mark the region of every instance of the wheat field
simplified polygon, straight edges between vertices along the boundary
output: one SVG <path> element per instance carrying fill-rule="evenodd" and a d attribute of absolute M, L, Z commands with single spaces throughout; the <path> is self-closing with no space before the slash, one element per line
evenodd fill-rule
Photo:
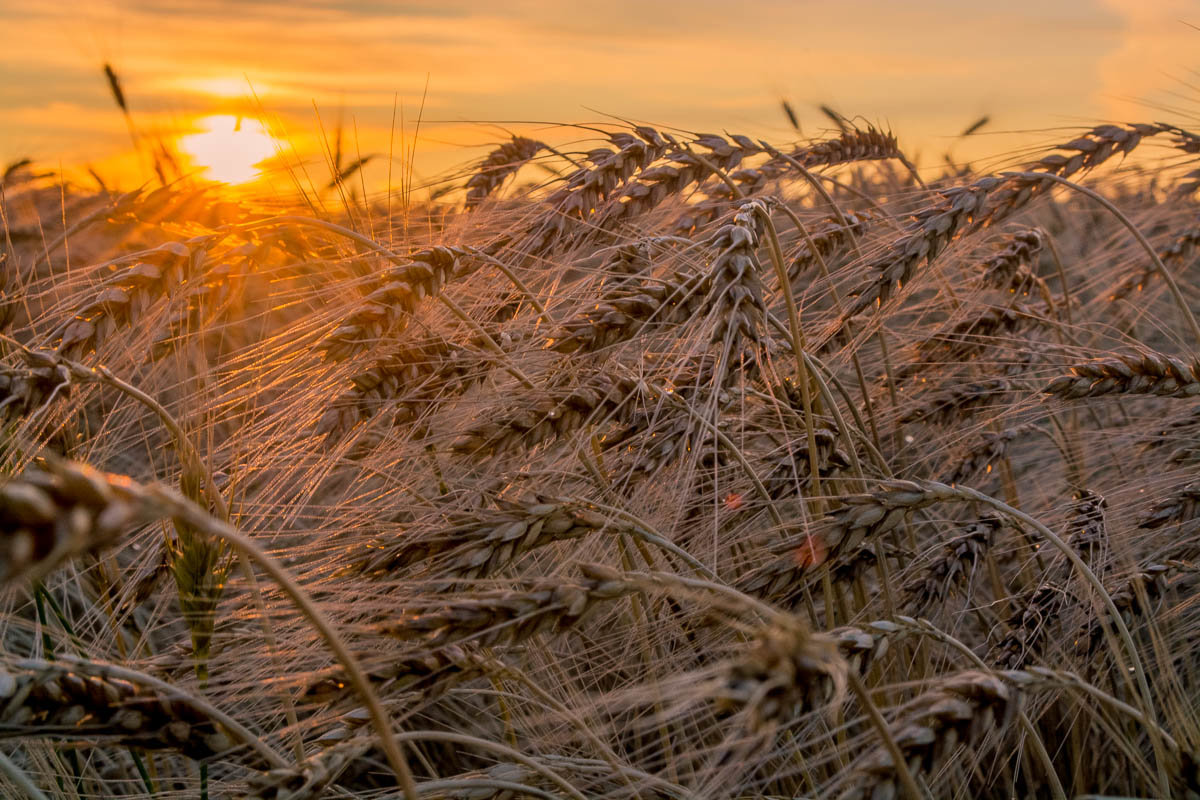
<path fill-rule="evenodd" d="M 264 201 L 185 181 L 121 193 L 89 189 L 16 164 L 3 177 L 0 487 L 0 796 L 42 798 L 772 798 L 1200 798 L 1199 397 L 1197 135 L 1168 123 L 1143 123 L 1050 133 L 1045 146 L 977 165 L 916 172 L 892 133 L 851 125 L 814 140 L 788 143 L 620 126 L 575 130 L 569 145 L 516 137 L 427 191 L 363 195 L 348 177 L 322 198 Z"/>

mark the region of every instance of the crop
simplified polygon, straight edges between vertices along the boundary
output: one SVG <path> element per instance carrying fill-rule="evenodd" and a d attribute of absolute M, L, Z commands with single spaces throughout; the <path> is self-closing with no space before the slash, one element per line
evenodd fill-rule
<path fill-rule="evenodd" d="M 4 178 L 0 321 L 0 795 L 43 797 L 663 798 L 1200 797 L 1200 608 L 1194 603 L 1200 547 L 1200 329 L 1197 325 L 1195 135 L 1172 124 L 1097 125 L 1003 171 L 916 172 L 893 134 L 868 128 L 792 144 L 614 126 L 580 152 L 516 136 L 424 200 L 391 205 L 386 196 L 284 205 L 185 183 L 115 195 L 13 169 Z"/>

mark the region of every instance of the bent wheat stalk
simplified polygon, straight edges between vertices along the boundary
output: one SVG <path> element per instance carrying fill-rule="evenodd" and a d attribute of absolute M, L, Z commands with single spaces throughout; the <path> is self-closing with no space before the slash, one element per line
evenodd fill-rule
<path fill-rule="evenodd" d="M 321 636 L 339 661 L 367 707 L 373 725 L 389 762 L 404 790 L 406 800 L 416 800 L 417 795 L 412 774 L 393 736 L 387 716 L 367 676 L 333 625 L 304 589 L 300 587 L 284 568 L 255 541 L 223 520 L 217 519 L 195 503 L 175 491 L 161 485 L 139 484 L 124 476 L 106 476 L 109 486 L 118 486 L 129 495 L 140 515 L 165 517 L 188 524 L 203 534 L 224 540 L 268 573 Z M 56 457 L 47 459 L 52 465 L 65 463 Z"/>

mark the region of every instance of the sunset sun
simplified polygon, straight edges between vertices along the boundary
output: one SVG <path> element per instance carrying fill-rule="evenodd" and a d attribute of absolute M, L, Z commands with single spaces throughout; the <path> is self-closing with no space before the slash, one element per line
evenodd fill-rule
<path fill-rule="evenodd" d="M 215 115 L 202 118 L 197 122 L 202 131 L 181 137 L 178 144 L 180 150 L 187 155 L 207 179 L 232 184 L 245 183 L 260 177 L 260 163 L 276 155 L 278 142 L 257 120 L 229 115 Z"/>

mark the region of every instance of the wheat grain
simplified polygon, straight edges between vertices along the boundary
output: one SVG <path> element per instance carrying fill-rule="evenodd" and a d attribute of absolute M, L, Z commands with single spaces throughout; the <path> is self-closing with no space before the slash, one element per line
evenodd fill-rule
<path fill-rule="evenodd" d="M 1045 393 L 1068 400 L 1112 394 L 1150 394 L 1166 397 L 1190 397 L 1200 393 L 1200 364 L 1188 364 L 1177 358 L 1159 353 L 1146 352 L 1138 355 L 1121 355 L 1099 359 L 1072 367 L 1070 375 L 1057 378 L 1043 389 Z"/>
<path fill-rule="evenodd" d="M 1025 270 L 1033 263 L 1045 246 L 1045 235 L 1038 229 L 1026 229 L 1010 235 L 1007 245 L 983 262 L 981 266 L 983 285 L 1016 293 L 1028 292 L 1031 276 Z"/>
<path fill-rule="evenodd" d="M 460 579 L 487 577 L 526 552 L 555 542 L 573 539 L 610 527 L 619 530 L 625 526 L 582 504 L 538 497 L 520 502 L 500 501 L 500 509 L 449 514 L 445 526 L 420 535 L 407 531 L 396 545 L 386 546 L 362 565 L 363 572 L 389 574 L 433 558 L 438 558 L 437 573 L 440 577 Z"/>
<path fill-rule="evenodd" d="M 992 546 L 996 533 L 1001 527 L 1001 521 L 994 517 L 986 517 L 967 525 L 963 533 L 944 545 L 940 555 L 902 587 L 907 607 L 911 608 L 913 616 L 922 616 L 957 592 L 970 582 L 980 561 Z"/>
<path fill-rule="evenodd" d="M 543 632 L 557 633 L 579 624 L 603 603 L 638 592 L 641 586 L 635 581 L 622 579 L 616 571 L 596 565 L 583 565 L 584 578 L 577 582 L 557 579 L 547 580 L 527 591 L 502 591 L 484 594 L 432 598 L 428 607 L 415 606 L 405 610 L 400 620 L 379 625 L 374 629 L 377 634 L 405 640 L 420 639 L 427 647 L 434 648 L 468 638 L 482 645 L 519 642 Z"/>
<path fill-rule="evenodd" d="M 0 564 L 0 581 L 11 582 L 30 574 L 43 575 L 66 560 L 108 545 L 127 528 L 146 518 L 139 496 L 111 478 L 81 464 L 60 464 L 43 468 L 33 468 L 0 486 L 0 526 L 4 531 Z"/>
<path fill-rule="evenodd" d="M 48 665 L 40 670 L 0 669 L 0 700 L 4 704 L 0 714 L 0 730 L 12 735 L 94 740 L 101 737 L 133 746 L 155 749 L 175 749 L 193 758 L 205 759 L 229 750 L 233 744 L 230 734 L 200 709 L 178 696 L 164 697 L 148 689 L 117 678 L 85 674 L 62 666 Z"/>
<path fill-rule="evenodd" d="M 1003 731 L 1009 726 L 1016 711 L 1017 689 L 998 676 L 976 671 L 968 671 L 940 679 L 935 686 L 904 707 L 899 718 L 888 727 L 909 769 L 914 773 L 933 773 L 957 752 L 960 745 L 978 747 L 990 736 Z M 899 796 L 897 767 L 891 754 L 880 748 L 857 764 L 852 786 L 839 795 L 840 800 L 856 800 L 860 798 L 894 798 Z"/>
<path fill-rule="evenodd" d="M 337 361 L 346 359 L 369 348 L 374 343 L 405 328 L 409 318 L 425 298 L 439 295 L 446 284 L 468 273 L 473 267 L 472 254 L 461 248 L 438 246 L 410 254 L 399 264 L 385 270 L 373 278 L 363 299 L 320 344 L 328 359 Z"/>
<path fill-rule="evenodd" d="M 466 183 L 467 194 L 465 204 L 468 210 L 476 208 L 484 202 L 508 177 L 516 172 L 540 151 L 547 147 L 541 142 L 515 135 L 511 140 L 492 151 L 482 162 L 477 172 Z"/>

